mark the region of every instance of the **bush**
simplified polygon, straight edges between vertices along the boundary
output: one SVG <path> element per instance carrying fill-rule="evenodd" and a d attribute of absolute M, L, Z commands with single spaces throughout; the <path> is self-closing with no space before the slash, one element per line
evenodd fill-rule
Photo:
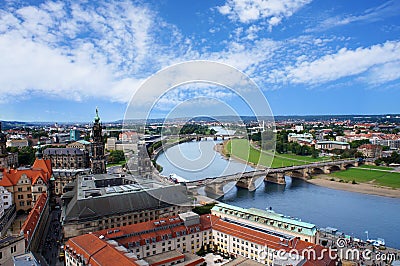
<path fill-rule="evenodd" d="M 357 183 L 353 178 L 352 183 L 353 184 L 357 184 Z"/>

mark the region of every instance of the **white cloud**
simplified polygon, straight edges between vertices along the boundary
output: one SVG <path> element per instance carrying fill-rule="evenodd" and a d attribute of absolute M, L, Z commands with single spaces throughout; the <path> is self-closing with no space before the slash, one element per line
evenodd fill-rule
<path fill-rule="evenodd" d="M 66 3 L 47 1 L 39 6 L 30 6 L 14 7 L 0 11 L 0 66 L 2 73 L 0 80 L 0 93 L 8 98 L 33 92 L 38 92 L 43 95 L 49 95 L 78 100 L 89 97 L 101 97 L 116 101 L 127 102 L 135 87 L 146 77 L 163 66 L 172 56 L 157 56 L 167 54 L 169 42 L 174 42 L 176 38 L 176 28 L 163 22 L 158 24 L 159 18 L 145 6 L 137 6 L 128 1 L 115 3 L 99 2 L 94 6 L 84 3 Z M 164 31 L 167 37 L 164 44 L 159 42 L 158 38 Z"/>
<path fill-rule="evenodd" d="M 270 27 L 275 26 L 279 24 L 283 18 L 287 18 L 291 16 L 302 7 L 307 4 L 313 0 L 227 0 L 223 6 L 220 6 L 216 9 L 223 15 L 225 15 L 232 20 L 237 21 L 244 23 L 249 23 L 257 20 L 264 19 L 268 19 L 267 22 Z"/>
<path fill-rule="evenodd" d="M 392 80 L 397 77 L 392 74 L 388 74 L 393 72 L 389 67 L 394 64 L 397 65 L 400 59 L 400 42 L 396 41 L 389 41 L 382 44 L 376 45 L 366 48 L 361 47 L 354 50 L 350 50 L 343 48 L 334 54 L 326 55 L 313 61 L 304 61 L 304 58 L 300 58 L 298 63 L 294 66 L 289 66 L 281 71 L 276 71 L 270 76 L 272 81 L 282 81 L 284 82 L 314 84 L 327 82 L 364 73 L 373 68 L 372 74 L 380 72 L 378 76 L 381 83 Z"/>
<path fill-rule="evenodd" d="M 396 60 L 398 61 L 391 62 L 384 64 L 381 66 L 373 67 L 367 74 L 365 78 L 363 78 L 366 82 L 370 84 L 375 85 L 381 84 L 400 79 L 400 60 Z"/>
<path fill-rule="evenodd" d="M 343 26 L 349 24 L 357 22 L 373 22 L 377 21 L 382 20 L 389 17 L 398 15 L 400 11 L 400 1 L 388 1 L 380 5 L 366 10 L 362 14 L 356 15 L 340 15 L 331 17 L 326 19 L 320 23 L 317 27 L 313 26 L 313 27 L 306 30 L 307 32 L 324 31 L 331 28 L 339 26 Z"/>

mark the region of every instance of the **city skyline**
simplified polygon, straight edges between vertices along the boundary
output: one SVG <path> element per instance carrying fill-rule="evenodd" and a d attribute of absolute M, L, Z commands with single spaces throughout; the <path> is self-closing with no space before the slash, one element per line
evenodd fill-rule
<path fill-rule="evenodd" d="M 397 100 L 400 96 L 400 42 L 399 3 L 395 1 L 372 1 L 366 2 L 294 0 L 276 1 L 247 1 L 227 0 L 214 2 L 194 1 L 154 1 L 146 3 L 128 1 L 87 3 L 81 2 L 26 1 L 17 3 L 6 1 L 0 4 L 0 45 L 1 65 L 0 90 L 2 94 L 0 120 L 39 121 L 92 121 L 95 107 L 99 105 L 102 121 L 113 121 L 122 119 L 128 102 L 134 92 L 146 78 L 168 66 L 190 60 L 209 60 L 228 64 L 247 74 L 260 88 L 269 102 L 273 115 L 368 114 L 380 114 L 397 113 Z M 212 109 L 215 101 L 223 99 L 227 105 L 238 105 L 238 100 L 234 93 L 224 88 L 210 88 L 196 85 L 175 89 L 164 95 L 161 101 L 162 108 L 155 110 L 158 117 L 193 97 L 204 98 L 209 102 L 201 101 L 196 104 Z M 190 116 L 194 107 L 181 107 Z M 215 108 L 215 115 L 223 115 Z M 243 109 L 243 115 L 250 115 Z"/>

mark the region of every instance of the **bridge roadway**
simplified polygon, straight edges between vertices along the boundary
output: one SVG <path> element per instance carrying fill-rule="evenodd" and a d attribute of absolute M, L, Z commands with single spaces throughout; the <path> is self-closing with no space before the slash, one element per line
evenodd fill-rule
<path fill-rule="evenodd" d="M 286 175 L 305 180 L 316 174 L 328 174 L 334 171 L 344 170 L 350 167 L 354 167 L 359 165 L 359 159 L 353 159 L 351 160 L 342 160 L 325 162 L 311 163 L 310 164 L 276 168 L 268 168 L 223 176 L 206 178 L 198 180 L 184 182 L 190 191 L 196 191 L 201 187 L 205 187 L 206 193 L 221 196 L 223 195 L 223 186 L 230 182 L 236 182 L 236 186 L 248 189 L 251 191 L 256 189 L 254 181 L 263 176 L 265 181 L 281 184 L 285 184 L 284 176 Z"/>

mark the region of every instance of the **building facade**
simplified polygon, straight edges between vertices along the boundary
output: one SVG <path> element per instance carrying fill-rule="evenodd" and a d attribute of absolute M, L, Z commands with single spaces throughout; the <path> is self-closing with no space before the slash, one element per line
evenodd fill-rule
<path fill-rule="evenodd" d="M 85 140 L 79 140 L 74 142 L 73 142 L 66 145 L 67 148 L 77 148 L 81 150 L 87 150 L 85 151 L 90 152 L 91 143 Z"/>
<path fill-rule="evenodd" d="M 247 209 L 222 203 L 219 203 L 212 208 L 211 213 L 216 216 L 221 218 L 235 220 L 239 222 L 246 223 L 284 234 L 289 234 L 306 242 L 318 243 L 319 234 L 315 225 L 310 223 L 304 222 L 297 219 L 291 218 L 288 217 L 270 210 L 266 211 L 253 208 Z"/>
<path fill-rule="evenodd" d="M 89 159 L 89 154 L 86 150 L 82 150 L 78 148 L 46 148 L 43 155 L 45 159 L 51 160 L 52 168 L 57 169 L 82 169 L 89 168 L 90 164 Z"/>
<path fill-rule="evenodd" d="M 80 134 L 81 136 L 81 132 L 79 130 L 75 129 L 71 129 L 70 132 L 70 136 L 69 140 L 72 141 L 77 141 L 81 139 Z"/>
<path fill-rule="evenodd" d="M 337 261 L 330 256 L 322 246 L 301 240 L 293 235 L 285 234 L 246 222 L 242 222 L 235 219 L 223 218 L 210 214 L 198 215 L 192 212 L 187 212 L 176 216 L 172 216 L 141 223 L 102 230 L 70 239 L 66 244 L 67 265 L 86 265 L 90 263 L 86 259 L 97 254 L 97 250 L 87 252 L 91 243 L 102 241 L 106 244 L 112 244 L 115 250 L 123 251 L 125 255 L 141 265 L 172 265 L 182 263 L 178 265 L 199 265 L 205 261 L 193 254 L 202 249 L 217 251 L 232 258 L 240 257 L 242 261 L 246 261 L 243 265 L 283 265 L 304 266 L 302 265 L 331 266 L 336 265 Z M 87 264 L 72 264 L 70 260 L 80 261 Z M 231 265 L 242 265 L 233 261 Z M 189 257 L 193 261 L 188 261 Z"/>
<path fill-rule="evenodd" d="M 378 158 L 382 157 L 382 146 L 378 145 L 370 144 L 364 144 L 357 148 L 358 153 L 359 152 L 362 153 L 363 156 L 369 158 Z"/>
<path fill-rule="evenodd" d="M 13 256 L 15 256 L 20 255 L 25 253 L 25 241 L 23 236 L 6 236 L 8 237 L 1 238 L 0 241 L 0 265 L 8 266 L 12 266 L 14 265 L 13 260 Z"/>
<path fill-rule="evenodd" d="M 332 141 L 317 141 L 315 148 L 321 150 L 325 150 L 329 151 L 337 149 L 343 150 L 348 149 L 350 149 L 350 144 L 346 142 Z"/>
<path fill-rule="evenodd" d="M 38 156 L 31 168 L 3 170 L 2 173 L 3 177 L 0 181 L 0 185 L 7 189 L 12 195 L 12 201 L 14 202 L 17 211 L 29 211 L 35 203 L 37 199 L 43 192 L 47 193 L 52 172 L 51 164 L 50 160 L 41 159 L 41 155 Z"/>
<path fill-rule="evenodd" d="M 21 148 L 29 146 L 28 140 L 26 139 L 8 139 L 6 143 L 6 147 L 14 147 Z"/>

